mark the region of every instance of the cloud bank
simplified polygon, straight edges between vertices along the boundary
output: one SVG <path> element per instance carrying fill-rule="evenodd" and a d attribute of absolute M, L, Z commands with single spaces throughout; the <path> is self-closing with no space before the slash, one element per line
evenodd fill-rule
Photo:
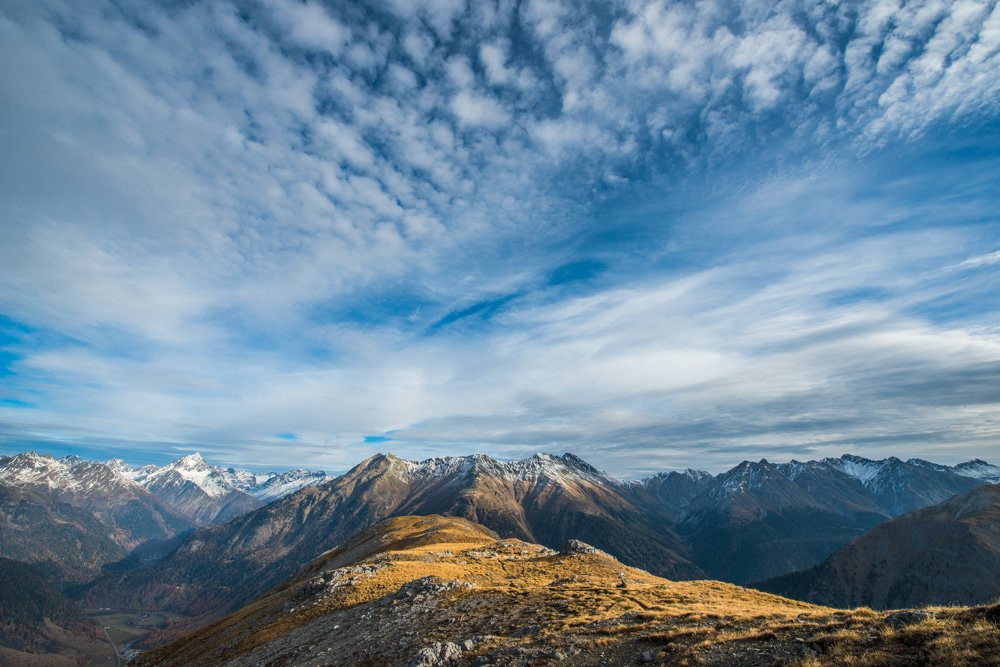
<path fill-rule="evenodd" d="M 0 14 L 0 369 L 0 440 L 5 448 L 77 446 L 143 461 L 197 448 L 222 461 L 258 466 L 309 465 L 341 469 L 380 447 L 413 456 L 485 451 L 505 457 L 536 450 L 571 450 L 623 476 L 687 465 L 719 469 L 744 458 L 860 453 L 918 455 L 944 461 L 1000 455 L 997 180 L 1000 175 L 1000 9 L 995 3 L 609 2 L 462 2 L 345 4 L 316 2 L 74 3 L 44 1 L 6 4 Z"/>

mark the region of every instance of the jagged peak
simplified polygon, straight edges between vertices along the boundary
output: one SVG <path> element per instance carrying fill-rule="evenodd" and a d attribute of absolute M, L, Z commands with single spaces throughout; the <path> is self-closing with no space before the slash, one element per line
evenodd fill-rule
<path fill-rule="evenodd" d="M 112 458 L 104 462 L 103 464 L 118 474 L 126 477 L 130 475 L 134 472 L 134 468 L 122 459 L 118 458 Z"/>
<path fill-rule="evenodd" d="M 195 467 L 206 466 L 208 465 L 204 458 L 200 452 L 194 452 L 194 453 L 184 456 L 173 462 L 170 466 L 175 467 Z"/>
<path fill-rule="evenodd" d="M 39 462 L 54 463 L 59 460 L 54 457 L 33 451 L 25 451 L 17 454 L 11 458 L 12 461 L 25 462 Z"/>
<path fill-rule="evenodd" d="M 683 468 L 685 469 L 661 471 L 640 479 L 639 482 L 646 483 L 676 476 L 685 477 L 694 480 L 700 480 L 715 477 L 710 473 L 703 470 L 688 468 Z"/>
<path fill-rule="evenodd" d="M 523 459 L 511 461 L 501 461 L 483 453 L 461 456 L 434 457 L 420 461 L 410 461 L 391 454 L 378 453 L 366 459 L 347 474 L 355 474 L 383 466 L 403 477 L 446 477 L 470 474 L 481 474 L 514 479 L 521 479 L 545 476 L 565 478 L 566 474 L 615 481 L 579 457 L 569 453 L 559 456 L 546 453 L 538 453 Z"/>

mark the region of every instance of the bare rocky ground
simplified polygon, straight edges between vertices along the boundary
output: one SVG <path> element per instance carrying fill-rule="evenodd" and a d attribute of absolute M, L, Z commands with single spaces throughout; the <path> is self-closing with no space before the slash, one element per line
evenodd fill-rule
<path fill-rule="evenodd" d="M 671 582 L 625 566 L 601 551 L 575 541 L 559 552 L 517 540 L 504 540 L 466 520 L 435 517 L 402 517 L 385 522 L 324 557 L 282 586 L 233 615 L 140 657 L 142 665 L 397 665 L 423 667 L 442 665 L 618 665 L 641 664 L 699 665 L 936 664 L 996 664 L 998 607 L 948 608 L 891 614 L 863 609 L 844 611 L 819 607 L 715 581 Z"/>

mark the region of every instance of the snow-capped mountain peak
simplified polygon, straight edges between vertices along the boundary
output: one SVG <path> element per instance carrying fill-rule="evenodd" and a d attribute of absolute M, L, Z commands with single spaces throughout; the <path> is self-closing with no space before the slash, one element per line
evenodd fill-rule
<path fill-rule="evenodd" d="M 200 453 L 196 453 L 185 456 L 151 473 L 144 478 L 143 482 L 148 486 L 158 479 L 175 475 L 184 481 L 191 482 L 209 496 L 215 498 L 221 497 L 237 489 L 228 481 L 222 469 L 208 465 Z"/>
<path fill-rule="evenodd" d="M 417 462 L 405 460 L 390 454 L 373 456 L 361 465 L 376 461 L 385 462 L 395 473 L 404 478 L 459 477 L 469 474 L 483 474 L 511 481 L 530 480 L 544 477 L 561 481 L 568 481 L 572 479 L 618 483 L 580 458 L 570 454 L 560 456 L 538 453 L 530 457 L 514 461 L 502 461 L 483 454 L 465 456 L 432 458 Z"/>
<path fill-rule="evenodd" d="M 952 468 L 954 472 L 962 476 L 975 478 L 994 483 L 1000 483 L 1000 466 L 997 466 L 980 459 L 974 459 L 957 465 Z"/>
<path fill-rule="evenodd" d="M 120 476 L 136 483 L 148 490 L 159 491 L 164 487 L 178 487 L 190 482 L 211 498 L 221 498 L 235 491 L 243 492 L 266 503 L 288 494 L 308 485 L 320 483 L 327 475 L 321 471 L 295 470 L 284 473 L 273 472 L 261 474 L 231 467 L 225 468 L 209 464 L 201 454 L 197 452 L 185 456 L 163 466 L 158 466 L 151 464 L 135 468 L 120 459 L 111 459 L 104 464 Z"/>
<path fill-rule="evenodd" d="M 261 481 L 245 490 L 262 502 L 267 503 L 311 485 L 319 484 L 327 480 L 326 472 L 320 471 L 311 471 L 303 469 L 298 469 L 280 473 L 270 473 Z"/>
<path fill-rule="evenodd" d="M 86 495 L 108 493 L 128 496 L 139 490 L 133 482 L 108 465 L 102 463 L 85 460 L 77 456 L 68 456 L 59 459 L 33 452 L 24 452 L 6 460 L 0 468 L 0 480 L 16 486 L 46 490 L 62 494 L 82 494 Z"/>
<path fill-rule="evenodd" d="M 121 476 L 132 480 L 135 471 L 131 466 L 121 459 L 117 458 L 112 458 L 105 462 L 105 465 Z"/>
<path fill-rule="evenodd" d="M 168 465 L 174 469 L 197 470 L 203 470 L 210 467 L 199 452 L 194 453 L 189 455 L 187 455 Z"/>

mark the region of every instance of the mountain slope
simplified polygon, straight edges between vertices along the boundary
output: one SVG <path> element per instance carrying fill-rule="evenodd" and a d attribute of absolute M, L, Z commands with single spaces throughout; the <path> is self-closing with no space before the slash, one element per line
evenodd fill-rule
<path fill-rule="evenodd" d="M 27 664 L 29 657 L 22 654 L 30 654 L 36 659 L 42 659 L 36 654 L 57 654 L 67 650 L 67 634 L 71 644 L 100 644 L 99 628 L 73 603 L 51 588 L 44 578 L 30 565 L 16 560 L 0 557 L 0 647 L 12 650 L 8 652 L 0 651 L 0 664 L 14 664 L 16 660 Z"/>
<path fill-rule="evenodd" d="M 660 616 L 649 609 L 669 610 L 662 616 L 678 615 L 682 611 L 724 610 L 733 617 L 764 609 L 783 616 L 825 614 L 827 610 L 754 593 L 731 585 L 701 582 L 674 583 L 628 567 L 588 545 L 572 542 L 564 553 L 514 539 L 500 540 L 494 532 L 464 519 L 433 516 L 392 518 L 354 537 L 340 548 L 323 556 L 276 589 L 237 614 L 140 658 L 139 664 L 176 665 L 267 664 L 403 664 L 419 658 L 424 647 L 451 641 L 460 648 L 467 639 L 471 645 L 464 653 L 495 664 L 511 664 L 522 647 L 553 641 L 546 636 L 556 627 L 564 631 L 558 646 L 569 655 L 573 645 L 572 619 L 609 620 L 633 613 L 632 624 Z"/>
<path fill-rule="evenodd" d="M 0 555 L 33 564 L 50 579 L 79 583 L 90 580 L 100 573 L 102 565 L 116 561 L 126 556 L 127 550 L 112 538 L 107 527 L 96 519 L 89 511 L 54 499 L 48 495 L 0 483 Z"/>
<path fill-rule="evenodd" d="M 376 455 L 340 477 L 319 486 L 309 487 L 221 526 L 192 532 L 171 555 L 148 568 L 104 577 L 86 594 L 93 605 L 167 609 L 191 615 L 213 614 L 232 609 L 275 584 L 328 549 L 385 518 L 397 515 L 443 513 L 477 520 L 503 536 L 523 538 L 554 546 L 571 537 L 587 539 L 633 563 L 641 564 L 671 576 L 690 577 L 699 573 L 684 557 L 683 545 L 666 524 L 645 517 L 621 492 L 622 487 L 575 457 L 538 456 L 518 462 L 500 462 L 485 456 L 437 459 L 414 463 L 389 455 Z"/>
<path fill-rule="evenodd" d="M 729 471 L 699 483 L 698 494 L 687 501 L 677 530 L 691 542 L 695 563 L 713 577 L 740 583 L 768 578 L 809 567 L 879 523 L 907 511 L 929 505 L 983 484 L 982 479 L 955 472 L 962 467 L 932 466 L 892 458 L 876 461 L 850 455 L 835 459 L 777 464 L 766 461 L 744 462 Z"/>
<path fill-rule="evenodd" d="M 539 665 L 563 662 L 574 665 L 618 665 L 644 663 L 710 666 L 795 664 L 830 665 L 989 664 L 1000 644 L 1000 639 L 990 622 L 1000 617 L 1000 608 L 931 610 L 935 618 L 878 614 L 869 610 L 840 611 L 809 605 L 713 581 L 672 582 L 626 566 L 583 542 L 569 542 L 561 552 L 513 539 L 499 540 L 494 532 L 463 519 L 428 516 L 393 518 L 355 536 L 236 613 L 141 656 L 136 664 L 144 666 L 345 665 Z"/>
<path fill-rule="evenodd" d="M 807 468 L 795 471 L 764 461 L 757 463 L 746 462 L 716 477 L 701 496 L 693 500 L 679 530 L 692 542 L 695 561 L 711 576 L 740 583 L 799 569 L 817 562 L 864 531 L 889 517 L 855 480 L 833 470 Z"/>
<path fill-rule="evenodd" d="M 673 471 L 658 473 L 629 485 L 630 497 L 640 505 L 652 511 L 661 513 L 672 521 L 678 521 L 687 514 L 693 501 L 707 491 L 714 479 L 712 475 L 704 471 L 688 469 L 683 471 Z"/>
<path fill-rule="evenodd" d="M 879 609 L 914 605 L 960 603 L 973 605 L 1000 597 L 1000 484 L 980 487 L 939 504 L 910 513 L 878 526 L 811 569 L 762 582 L 759 588 L 801 599 L 839 606 L 868 605 Z"/>
<path fill-rule="evenodd" d="M 89 511 L 110 530 L 109 536 L 121 545 L 130 548 L 150 540 L 167 539 L 193 527 L 192 522 L 168 504 L 158 499 L 132 481 L 123 477 L 113 468 L 101 463 L 85 461 L 77 457 L 56 458 L 25 452 L 10 458 L 0 465 L 0 482 L 39 493 Z"/>

